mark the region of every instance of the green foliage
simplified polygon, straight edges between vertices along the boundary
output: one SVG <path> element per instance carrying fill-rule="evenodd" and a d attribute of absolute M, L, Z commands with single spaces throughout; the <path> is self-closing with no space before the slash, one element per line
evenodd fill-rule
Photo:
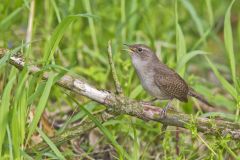
<path fill-rule="evenodd" d="M 67 31 L 67 29 L 72 22 L 76 20 L 80 17 L 84 17 L 84 16 L 88 17 L 90 16 L 85 14 L 81 14 L 79 15 L 75 15 L 66 17 L 57 27 L 53 33 L 53 36 L 52 34 L 50 41 L 49 39 L 49 44 L 47 46 L 46 53 L 45 51 L 43 61 L 47 63 L 49 63 L 50 60 L 52 60 L 54 52 L 55 52 L 62 37 L 65 31 Z"/>
<path fill-rule="evenodd" d="M 45 142 L 46 141 L 48 145 L 49 145 L 52 150 L 56 155 L 58 158 L 58 159 L 65 160 L 64 156 L 62 154 L 58 149 L 55 144 L 51 141 L 43 131 L 38 128 L 36 128 L 36 129 L 43 138 Z"/>
<path fill-rule="evenodd" d="M 240 28 L 239 3 L 232 1 L 207 0 L 203 1 L 176 0 L 174 1 L 154 0 L 143 1 L 137 0 L 128 1 L 124 0 L 118 1 L 63 0 L 35 1 L 34 15 L 31 9 L 32 5 L 30 0 L 15 0 L 14 2 L 3 0 L 0 4 L 0 47 L 12 48 L 0 61 L 0 159 L 68 159 L 81 155 L 74 150 L 73 144 L 66 144 L 63 149 L 54 144 L 44 127 L 41 117 L 46 111 L 50 122 L 63 122 L 62 127 L 53 130 L 58 134 L 63 133 L 77 123 L 87 120 L 93 121 L 100 131 L 97 144 L 91 146 L 89 137 L 90 133 L 81 136 L 81 143 L 78 147 L 84 151 L 83 155 L 93 156 L 105 150 L 110 150 L 112 157 L 119 159 L 221 159 L 227 157 L 238 159 L 240 143 L 228 138 L 209 137 L 198 132 L 194 119 L 200 117 L 222 118 L 231 121 L 239 122 L 240 106 L 240 56 L 239 52 Z M 99 88 L 115 91 L 107 57 L 107 44 L 110 39 L 112 43 L 113 57 L 118 77 L 123 89 L 124 94 L 132 99 L 147 100 L 152 99 L 143 89 L 131 64 L 129 55 L 123 51 L 123 43 L 144 43 L 153 48 L 164 63 L 177 70 L 190 85 L 220 109 L 225 109 L 227 112 L 210 112 L 204 113 L 193 107 L 198 101 L 191 101 L 187 104 L 179 103 L 177 109 L 182 112 L 194 115 L 193 122 L 187 125 L 189 130 L 179 130 L 177 139 L 175 127 L 168 127 L 163 141 L 158 137 L 162 133 L 160 124 L 153 122 L 148 122 L 128 116 L 120 116 L 104 123 L 100 124 L 94 113 L 102 111 L 105 107 L 80 96 L 72 101 L 73 95 L 66 96 L 66 91 L 54 85 L 58 79 L 66 73 L 78 78 L 83 77 L 91 84 Z M 34 135 L 39 135 L 51 149 L 45 153 L 40 152 L 35 155 L 28 155 L 27 150 L 34 142 Z M 30 62 L 20 71 L 7 64 L 10 56 L 16 54 L 21 49 L 24 53 L 24 57 Z M 43 68 L 38 74 L 29 75 L 28 69 L 31 64 L 35 64 Z M 49 72 L 49 78 L 47 82 L 42 80 L 44 70 Z M 25 44 L 26 36 L 32 37 L 30 43 Z M 33 16 L 33 25 L 29 25 L 31 16 Z M 158 106 L 165 106 L 161 101 Z M 32 120 L 30 115 L 34 113 Z"/>
<path fill-rule="evenodd" d="M 10 74 L 12 75 L 8 77 L 11 78 L 4 89 L 2 97 L 0 112 L 0 124 L 1 128 L 0 129 L 1 133 L 0 138 L 0 156 L 2 155 L 2 151 L 3 143 L 5 138 L 6 130 L 8 122 L 8 119 L 10 107 L 10 95 L 12 87 L 13 87 L 14 81 L 16 77 L 12 74 Z"/>
<path fill-rule="evenodd" d="M 41 96 L 38 104 L 36 108 L 36 112 L 34 117 L 31 123 L 30 124 L 28 133 L 27 137 L 27 141 L 26 139 L 27 143 L 30 137 L 31 137 L 33 133 L 36 128 L 39 121 L 46 105 L 51 89 L 55 75 L 54 74 L 50 74 L 50 75 L 47 81 Z"/>
<path fill-rule="evenodd" d="M 130 159 L 129 155 L 125 152 L 123 148 L 119 145 L 111 133 L 97 120 L 98 119 L 94 117 L 89 111 L 79 104 L 79 102 L 75 99 L 70 96 L 69 97 L 84 111 L 95 124 L 103 133 L 111 142 L 114 146 L 115 147 L 116 147 L 118 154 L 119 152 L 120 159 L 123 159 L 125 157 L 126 159 Z"/>
<path fill-rule="evenodd" d="M 233 48 L 234 47 L 233 44 L 233 39 L 231 25 L 231 10 L 232 6 L 235 1 L 236 0 L 233 0 L 228 9 L 225 16 L 224 25 L 224 39 L 225 45 L 228 55 L 230 63 L 230 67 L 232 75 L 232 79 L 236 87 L 237 87 L 236 84 L 237 86 L 236 77 L 236 71 L 235 58 Z"/>

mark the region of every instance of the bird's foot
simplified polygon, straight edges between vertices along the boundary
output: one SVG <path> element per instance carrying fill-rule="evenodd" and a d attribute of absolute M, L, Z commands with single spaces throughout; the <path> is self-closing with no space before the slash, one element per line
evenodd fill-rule
<path fill-rule="evenodd" d="M 160 114 L 161 119 L 162 118 L 165 118 L 167 115 L 167 110 L 170 108 L 172 108 L 171 101 L 169 101 L 166 106 L 166 107 L 163 108 Z"/>
<path fill-rule="evenodd" d="M 167 115 L 166 110 L 167 112 L 166 108 L 167 107 L 163 108 L 160 114 L 161 119 L 162 118 L 165 118 Z"/>

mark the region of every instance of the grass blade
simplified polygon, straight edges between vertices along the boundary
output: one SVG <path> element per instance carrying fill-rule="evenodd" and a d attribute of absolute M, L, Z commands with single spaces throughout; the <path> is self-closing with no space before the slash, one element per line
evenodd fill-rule
<path fill-rule="evenodd" d="M 80 14 L 76 15 L 72 15 L 65 18 L 64 18 L 54 31 L 50 39 L 45 52 L 44 51 L 44 56 L 43 61 L 47 63 L 48 64 L 53 57 L 54 53 L 56 50 L 61 39 L 62 39 L 63 35 L 72 22 L 76 20 L 80 17 L 92 17 L 91 15 L 83 14 Z"/>
<path fill-rule="evenodd" d="M 192 1 L 186 0 L 181 0 L 181 1 L 184 6 L 189 12 L 192 17 L 194 22 L 195 22 L 197 29 L 201 37 L 203 35 L 204 31 L 203 26 L 199 17 L 196 12 L 196 11 L 190 2 Z"/>
<path fill-rule="evenodd" d="M 177 62 L 179 62 L 186 53 L 186 47 L 184 35 L 180 26 L 178 22 L 178 18 L 177 5 L 177 1 L 175 1 L 175 11 L 176 23 L 175 21 L 176 29 L 176 42 L 177 58 Z M 186 65 L 182 66 L 182 68 L 178 71 L 181 76 L 183 76 L 185 72 L 185 66 Z"/>
<path fill-rule="evenodd" d="M 134 143 L 133 150 L 133 159 L 135 160 L 139 160 L 140 158 L 140 147 L 138 138 L 137 133 L 137 131 L 134 125 L 135 124 L 132 124 L 133 132 L 133 139 Z"/>
<path fill-rule="evenodd" d="M 47 136 L 41 129 L 37 128 L 36 129 L 43 139 L 49 146 L 59 159 L 64 160 L 65 160 L 64 156 L 62 154 L 58 149 L 56 146 Z"/>
<path fill-rule="evenodd" d="M 216 156 L 217 154 L 216 153 L 210 145 L 198 134 L 197 135 L 198 139 L 202 142 L 203 142 L 203 145 L 204 143 L 206 147 Z"/>
<path fill-rule="evenodd" d="M 63 36 L 63 35 L 72 22 L 78 18 L 80 16 L 69 16 L 65 18 L 57 27 L 54 31 L 49 41 L 49 43 L 47 47 L 46 52 L 44 52 L 44 56 L 43 61 L 47 63 L 48 65 L 49 61 L 53 58 L 53 55 L 57 48 L 59 43 Z"/>
<path fill-rule="evenodd" d="M 222 76 L 218 70 L 214 65 L 208 58 L 206 55 L 205 57 L 214 73 L 220 82 L 223 86 L 225 90 L 227 90 L 234 99 L 237 100 L 237 92 L 235 88 Z"/>
<path fill-rule="evenodd" d="M 197 51 L 192 51 L 185 55 L 178 61 L 177 66 L 177 70 L 181 70 L 182 66 L 183 68 L 185 64 L 191 59 L 198 55 L 204 55 L 209 53 L 199 50 L 195 50 Z"/>
<path fill-rule="evenodd" d="M 10 125 L 12 136 L 13 145 L 14 157 L 16 159 L 20 159 L 21 155 L 20 148 L 21 148 L 23 143 L 24 143 L 25 133 L 27 117 L 28 109 L 27 100 L 28 96 L 28 92 L 29 88 L 26 85 L 26 81 L 28 77 L 28 72 L 26 66 L 20 73 L 17 80 L 18 84 L 16 87 L 15 93 L 14 96 L 13 107 L 11 111 L 12 114 L 11 119 L 11 127 Z"/>
<path fill-rule="evenodd" d="M 94 47 L 95 53 L 96 51 L 98 55 L 99 53 L 98 43 L 96 31 L 93 19 L 89 18 L 88 19 L 89 25 L 91 33 L 92 41 Z M 91 7 L 91 2 L 93 1 L 84 0 L 85 7 L 88 13 L 92 14 Z"/>
<path fill-rule="evenodd" d="M 12 145 L 13 147 L 12 142 L 10 129 L 8 124 L 6 129 L 7 129 L 8 140 L 9 146 L 9 156 L 10 158 L 8 159 L 13 160 L 13 149 Z"/>
<path fill-rule="evenodd" d="M 210 27 L 212 27 L 214 23 L 214 19 L 213 12 L 212 3 L 211 5 L 212 1 L 210 0 L 205 0 L 205 1 L 207 8 L 208 16 Z"/>
<path fill-rule="evenodd" d="M 235 85 L 236 86 L 237 86 L 236 73 L 236 68 L 234 52 L 233 47 L 233 40 L 231 24 L 231 10 L 232 6 L 235 1 L 236 0 L 233 0 L 228 8 L 225 16 L 224 25 L 224 40 L 226 49 L 229 59 L 230 63 L 230 67 L 232 75 L 232 79 Z"/>
<path fill-rule="evenodd" d="M 12 22 L 13 24 L 13 19 L 17 17 L 23 8 L 24 7 L 19 7 L 21 8 L 18 8 L 7 16 L 7 17 L 3 19 L 0 23 L 0 30 L 3 30 L 8 29 L 9 26 Z"/>
<path fill-rule="evenodd" d="M 29 130 L 26 142 L 28 143 L 29 139 L 33 133 L 36 128 L 39 121 L 46 105 L 51 89 L 51 87 L 52 87 L 55 76 L 54 74 L 51 74 L 49 77 L 48 81 L 47 81 L 43 92 L 41 97 L 40 98 L 38 105 L 37 104 L 35 115 L 32 122 L 29 127 Z"/>
<path fill-rule="evenodd" d="M 51 3 L 55 11 L 56 16 L 59 23 L 61 22 L 61 18 L 59 9 L 55 1 L 56 0 L 51 0 Z"/>
<path fill-rule="evenodd" d="M 9 81 L 4 89 L 1 101 L 0 112 L 0 134 L 1 132 L 0 137 L 0 158 L 1 156 L 2 150 L 2 146 L 5 138 L 7 123 L 8 125 L 8 118 L 7 120 L 8 116 L 10 107 L 10 103 L 11 91 L 16 78 L 15 76 L 11 78 L 10 81 Z"/>

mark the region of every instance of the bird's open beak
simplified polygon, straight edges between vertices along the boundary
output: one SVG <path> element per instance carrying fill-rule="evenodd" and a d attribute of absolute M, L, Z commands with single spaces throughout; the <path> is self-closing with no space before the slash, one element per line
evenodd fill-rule
<path fill-rule="evenodd" d="M 127 51 L 127 52 L 132 54 L 133 52 L 134 54 L 134 48 L 130 46 L 132 45 L 130 45 L 126 44 L 122 44 L 124 45 L 128 47 L 129 48 L 125 48 L 121 50 Z"/>

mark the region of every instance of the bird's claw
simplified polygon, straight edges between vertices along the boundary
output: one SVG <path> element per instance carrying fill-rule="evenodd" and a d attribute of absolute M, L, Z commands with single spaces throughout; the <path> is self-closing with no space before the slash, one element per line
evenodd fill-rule
<path fill-rule="evenodd" d="M 167 110 L 170 108 L 172 108 L 171 101 L 167 103 L 169 104 L 165 105 L 167 106 L 163 108 L 160 114 L 161 118 L 165 118 L 167 115 Z"/>
<path fill-rule="evenodd" d="M 168 115 L 167 114 L 166 110 L 167 112 L 166 108 L 163 108 L 160 114 L 161 119 L 162 118 L 164 118 Z"/>

